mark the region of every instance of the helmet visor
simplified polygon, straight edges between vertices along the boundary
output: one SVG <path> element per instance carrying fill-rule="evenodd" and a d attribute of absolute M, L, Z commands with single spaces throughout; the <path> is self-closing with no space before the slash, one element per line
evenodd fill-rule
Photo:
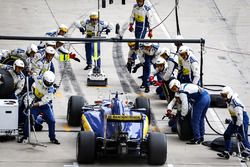
<path fill-rule="evenodd" d="M 44 79 L 43 78 L 43 82 L 45 86 L 49 87 L 53 85 L 53 82 L 49 82 Z"/>

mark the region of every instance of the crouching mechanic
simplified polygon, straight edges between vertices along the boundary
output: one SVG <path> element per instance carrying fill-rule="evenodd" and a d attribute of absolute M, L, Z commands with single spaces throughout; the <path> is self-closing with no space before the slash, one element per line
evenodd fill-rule
<path fill-rule="evenodd" d="M 56 139 L 55 130 L 55 121 L 53 109 L 52 105 L 52 101 L 54 97 L 54 93 L 55 89 L 53 86 L 53 84 L 55 80 L 55 75 L 54 73 L 50 71 L 46 71 L 43 75 L 44 76 L 39 76 L 32 85 L 33 93 L 35 97 L 32 104 L 31 103 L 30 109 L 31 115 L 32 113 L 35 119 L 36 119 L 39 114 L 42 114 L 46 121 L 48 125 L 50 141 L 55 144 L 60 144 L 60 142 Z M 26 139 L 29 135 L 28 128 L 28 121 L 26 120 L 24 131 L 24 137 L 21 138 L 20 142 L 21 142 Z"/>
<path fill-rule="evenodd" d="M 128 42 L 129 50 L 128 54 L 128 58 L 126 66 L 130 74 L 132 70 L 132 68 L 135 64 L 135 60 L 137 59 L 137 52 L 139 48 L 138 47 L 138 42 Z"/>
<path fill-rule="evenodd" d="M 141 66 L 143 67 L 143 71 L 142 84 L 140 87 L 141 88 L 145 88 L 144 92 L 147 93 L 150 91 L 150 87 L 149 89 L 150 84 L 149 80 L 151 69 L 151 64 L 155 65 L 155 63 L 157 59 L 160 55 L 161 54 L 161 50 L 159 44 L 155 43 L 141 43 L 139 46 L 138 54 L 137 54 L 140 61 L 140 63 L 135 65 L 132 72 L 135 73 Z"/>
<path fill-rule="evenodd" d="M 205 128 L 204 124 L 204 120 L 207 110 L 210 105 L 210 100 L 211 102 L 210 96 L 207 91 L 202 88 L 199 86 L 194 84 L 188 83 L 181 84 L 177 79 L 174 79 L 169 83 L 169 87 L 173 92 L 178 93 L 181 101 L 181 119 L 187 115 L 188 114 L 189 106 L 188 107 L 189 102 L 192 102 L 193 110 L 192 116 L 191 119 L 191 123 L 193 131 L 194 138 L 189 142 L 186 144 L 199 144 L 203 142 L 204 140 Z"/>
<path fill-rule="evenodd" d="M 21 59 L 17 59 L 13 64 L 13 66 L 9 65 L 3 64 L 0 63 L 0 69 L 4 69 L 9 72 L 13 79 L 14 85 L 14 92 L 13 92 L 6 97 L 0 97 L 1 98 L 14 99 L 18 99 L 19 94 L 21 93 L 24 87 L 25 81 L 25 77 L 23 73 L 22 72 L 25 66 L 24 63 Z M 0 73 L 0 81 L 2 81 L 2 77 Z"/>
<path fill-rule="evenodd" d="M 248 130 L 249 118 L 244 106 L 236 93 L 234 93 L 231 87 L 226 86 L 222 89 L 221 93 L 220 93 L 223 99 L 227 103 L 227 107 L 231 116 L 232 120 L 229 124 L 225 132 L 224 133 L 225 147 L 225 151 L 221 152 L 223 153 L 218 153 L 218 156 L 223 157 L 227 159 L 229 159 L 231 151 L 231 139 L 232 135 L 236 133 L 238 138 L 238 139 L 242 140 L 243 146 L 244 144 L 245 150 L 243 150 L 247 152 L 243 152 L 242 156 L 249 156 L 250 147 L 248 139 Z"/>

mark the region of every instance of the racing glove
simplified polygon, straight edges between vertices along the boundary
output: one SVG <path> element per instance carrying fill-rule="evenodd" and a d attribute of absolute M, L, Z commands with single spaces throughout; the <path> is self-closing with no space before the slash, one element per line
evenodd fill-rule
<path fill-rule="evenodd" d="M 162 82 L 161 82 L 154 80 L 153 82 L 154 84 L 152 85 L 157 86 L 162 86 Z"/>
<path fill-rule="evenodd" d="M 129 27 L 128 31 L 129 30 L 131 32 L 133 32 L 134 31 L 133 24 L 130 24 Z"/>
<path fill-rule="evenodd" d="M 167 108 L 166 114 L 165 112 L 166 117 L 171 118 L 175 117 L 174 116 L 172 113 L 172 110 L 168 109 Z"/>
<path fill-rule="evenodd" d="M 133 69 L 132 73 L 136 73 L 139 67 L 140 69 L 140 67 L 144 65 L 141 63 L 139 63 L 134 66 L 136 67 L 133 67 Z"/>
<path fill-rule="evenodd" d="M 80 59 L 76 57 L 76 54 L 75 53 L 71 53 L 69 54 L 70 58 L 70 59 L 74 59 L 76 61 L 80 62 Z"/>
<path fill-rule="evenodd" d="M 148 36 L 150 38 L 152 38 L 153 37 L 152 30 L 153 29 L 149 29 Z"/>
<path fill-rule="evenodd" d="M 150 76 L 149 79 L 149 81 L 150 83 L 154 81 L 154 76 Z"/>
<path fill-rule="evenodd" d="M 85 29 L 82 27 L 80 27 L 79 30 L 83 35 L 85 33 Z"/>

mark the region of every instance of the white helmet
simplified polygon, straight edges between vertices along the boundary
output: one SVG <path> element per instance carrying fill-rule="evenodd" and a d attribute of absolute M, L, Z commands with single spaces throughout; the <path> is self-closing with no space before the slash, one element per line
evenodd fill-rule
<path fill-rule="evenodd" d="M 51 54 L 55 54 L 56 52 L 54 48 L 50 46 L 48 46 L 47 48 L 46 46 L 45 52 Z"/>
<path fill-rule="evenodd" d="M 56 42 L 54 41 L 47 41 L 46 44 L 46 46 L 55 46 L 56 44 Z"/>
<path fill-rule="evenodd" d="M 60 35 L 56 36 L 59 38 L 64 38 L 64 36 Z M 66 42 L 64 41 L 56 41 L 62 43 L 63 44 Z"/>
<path fill-rule="evenodd" d="M 89 17 L 91 18 L 89 19 L 98 19 L 98 13 L 96 12 L 91 12 Z"/>
<path fill-rule="evenodd" d="M 174 87 L 172 86 L 177 86 L 179 89 L 181 85 L 180 83 L 181 82 L 176 79 L 172 79 L 174 80 L 171 80 L 169 84 L 169 88 L 172 89 Z"/>
<path fill-rule="evenodd" d="M 147 47 L 148 46 L 152 46 L 152 43 L 151 43 L 146 42 L 142 44 Z"/>
<path fill-rule="evenodd" d="M 20 59 L 19 59 L 15 60 L 15 62 L 13 64 L 14 71 L 16 68 L 17 67 L 25 68 L 23 67 L 25 66 L 23 61 Z"/>
<path fill-rule="evenodd" d="M 161 65 L 161 64 L 165 65 L 166 64 L 166 60 L 164 58 L 160 57 L 156 60 L 156 65 Z"/>
<path fill-rule="evenodd" d="M 62 24 L 59 26 L 59 30 L 60 30 L 66 33 L 68 32 L 68 27 L 66 25 Z"/>
<path fill-rule="evenodd" d="M 186 53 L 187 53 L 189 48 L 186 46 L 181 46 L 179 49 L 179 54 Z"/>
<path fill-rule="evenodd" d="M 227 86 L 225 86 L 224 88 L 223 86 L 221 93 L 220 93 L 223 97 L 223 94 L 226 98 L 227 96 L 227 99 L 231 99 L 231 97 L 232 97 L 234 93 L 231 87 Z"/>
<path fill-rule="evenodd" d="M 30 54 L 32 52 L 37 53 L 38 50 L 37 45 L 33 44 L 31 44 L 31 45 L 27 47 L 27 53 Z"/>
<path fill-rule="evenodd" d="M 170 50 L 169 49 L 164 47 L 164 48 L 161 49 L 161 54 L 159 55 L 166 54 L 169 58 L 170 54 Z"/>
<path fill-rule="evenodd" d="M 46 87 L 48 87 L 52 86 L 55 80 L 55 74 L 51 71 L 46 71 L 43 75 L 43 82 Z"/>

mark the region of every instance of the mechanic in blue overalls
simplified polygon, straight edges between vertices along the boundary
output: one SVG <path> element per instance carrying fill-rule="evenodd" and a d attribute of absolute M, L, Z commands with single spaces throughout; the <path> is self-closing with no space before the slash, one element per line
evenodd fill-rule
<path fill-rule="evenodd" d="M 34 58 L 32 62 L 31 69 L 31 77 L 29 79 L 29 85 L 31 86 L 34 82 L 37 77 L 44 74 L 47 71 L 53 71 L 51 72 L 55 73 L 55 70 L 53 65 L 52 64 L 52 60 L 56 53 L 55 49 L 53 47 L 49 46 L 47 47 L 46 47 L 44 55 L 37 56 L 37 58 Z"/>
<path fill-rule="evenodd" d="M 160 97 L 160 99 L 166 99 L 165 95 L 163 91 L 163 86 L 169 93 L 170 102 L 173 99 L 174 95 L 171 91 L 170 91 L 168 86 L 170 81 L 175 78 L 176 80 L 178 73 L 178 56 L 175 54 L 171 54 L 169 49 L 167 48 L 162 48 L 161 50 L 160 58 L 157 59 L 158 60 L 161 62 L 163 62 L 163 60 L 161 60 L 164 59 L 166 63 L 165 68 L 158 62 L 160 70 L 161 72 L 162 70 L 162 76 L 160 75 L 162 79 L 162 83 L 161 87 L 157 88 L 157 90 L 156 90 Z M 156 62 L 156 67 L 157 65 L 157 60 Z M 156 69 L 157 71 L 157 66 Z"/>
<path fill-rule="evenodd" d="M 22 72 L 25 66 L 24 62 L 20 59 L 17 59 L 13 64 L 13 66 L 9 65 L 3 64 L 0 63 L 0 69 L 3 69 L 9 72 L 12 78 L 13 78 L 14 90 L 11 94 L 7 95 L 7 97 L 0 97 L 0 98 L 9 99 L 18 99 L 18 97 L 22 91 L 24 87 L 25 81 L 25 77 L 23 73 Z M 0 73 L 0 86 L 3 79 L 3 75 L 2 77 Z"/>
<path fill-rule="evenodd" d="M 54 89 L 53 84 L 55 80 L 55 75 L 54 73 L 50 71 L 46 71 L 43 75 L 39 76 L 35 79 L 35 81 L 32 86 L 34 97 L 33 102 L 30 107 L 31 107 L 31 111 L 30 111 L 34 116 L 34 118 L 37 118 L 42 113 L 48 125 L 50 141 L 55 144 L 60 144 L 60 142 L 56 139 L 55 130 L 55 122 L 54 113 L 52 105 L 52 101 L 54 97 L 55 87 Z M 27 121 L 26 120 L 24 132 L 24 137 L 18 142 L 21 142 L 27 138 L 29 134 Z M 37 124 L 37 122 L 34 123 Z"/>
<path fill-rule="evenodd" d="M 148 93 L 150 90 L 149 86 L 150 86 L 149 78 L 150 76 L 151 68 L 151 64 L 155 65 L 155 63 L 157 59 L 160 55 L 161 54 L 161 50 L 159 46 L 159 44 L 153 43 L 142 43 L 138 45 L 140 46 L 139 47 L 138 54 L 137 55 L 140 61 L 141 62 L 134 67 L 132 72 L 135 73 L 139 67 L 143 66 L 143 71 L 142 86 L 141 84 L 140 88 L 145 88 L 145 93 Z"/>
<path fill-rule="evenodd" d="M 200 85 L 200 65 L 197 58 L 195 56 L 193 52 L 189 47 L 185 46 L 181 46 L 178 52 L 180 57 L 179 61 L 180 69 L 180 74 L 178 79 L 179 79 L 181 83 L 192 83 L 198 85 Z"/>
<path fill-rule="evenodd" d="M 96 12 L 92 12 L 89 17 L 89 19 L 77 21 L 76 24 L 76 25 L 79 29 L 79 31 L 83 34 L 85 34 L 86 31 L 86 35 L 85 38 L 88 38 L 97 37 L 101 35 L 100 33 L 102 33 L 105 29 L 106 34 L 110 33 L 110 32 L 112 29 L 111 25 L 109 23 L 99 20 L 99 24 L 98 21 L 98 13 Z M 97 67 L 101 68 L 99 67 L 101 66 L 100 51 L 100 42 L 97 42 L 97 46 L 96 46 L 94 42 L 88 43 L 90 42 L 86 43 L 85 42 L 85 46 L 87 65 L 84 69 L 85 70 L 91 69 L 92 67 L 92 55 L 94 55 L 94 47 L 97 47 L 98 50 L 98 54 Z M 99 27 L 99 31 L 98 29 Z"/>
<path fill-rule="evenodd" d="M 189 83 L 185 83 L 181 84 L 177 79 L 173 79 L 169 84 L 169 87 L 173 92 L 178 93 L 181 101 L 181 119 L 185 119 L 184 118 L 188 113 L 189 107 L 189 103 L 192 103 L 193 110 L 191 119 L 191 123 L 193 131 L 194 138 L 189 142 L 186 144 L 199 144 L 203 142 L 204 140 L 205 129 L 204 122 L 205 117 L 207 110 L 210 105 L 210 100 L 211 102 L 210 96 L 206 90 L 197 85 Z"/>
<path fill-rule="evenodd" d="M 135 4 L 132 10 L 132 13 L 130 17 L 129 30 L 131 32 L 133 32 L 134 30 L 133 26 L 135 21 L 135 37 L 135 38 L 144 39 L 148 28 L 148 37 L 151 38 L 152 38 L 153 34 L 152 33 L 152 12 L 150 7 L 144 3 L 144 0 L 136 0 L 137 4 Z"/>
<path fill-rule="evenodd" d="M 223 157 L 227 159 L 229 159 L 231 152 L 231 139 L 232 135 L 236 133 L 239 140 L 241 140 L 245 148 L 245 152 L 243 152 L 242 156 L 249 156 L 250 152 L 250 145 L 248 139 L 248 130 L 249 118 L 247 113 L 243 104 L 240 100 L 238 96 L 238 94 L 234 93 L 234 92 L 231 87 L 225 86 L 220 93 L 224 101 L 226 101 L 228 110 L 230 114 L 232 119 L 224 133 L 225 147 L 225 151 L 221 152 L 223 153 L 218 153 L 218 156 Z"/>
<path fill-rule="evenodd" d="M 57 30 L 53 30 L 46 33 L 44 34 L 48 37 L 52 37 L 65 36 L 68 31 L 68 27 L 66 25 L 63 24 L 59 25 L 59 26 Z M 46 44 L 46 43 L 47 42 L 43 41 L 38 45 L 38 49 L 45 48 Z"/>
<path fill-rule="evenodd" d="M 135 64 L 135 60 L 137 59 L 137 53 L 139 48 L 138 47 L 138 43 L 136 42 L 128 42 L 129 50 L 128 54 L 128 58 L 126 66 L 130 74 L 132 69 L 132 68 Z"/>

